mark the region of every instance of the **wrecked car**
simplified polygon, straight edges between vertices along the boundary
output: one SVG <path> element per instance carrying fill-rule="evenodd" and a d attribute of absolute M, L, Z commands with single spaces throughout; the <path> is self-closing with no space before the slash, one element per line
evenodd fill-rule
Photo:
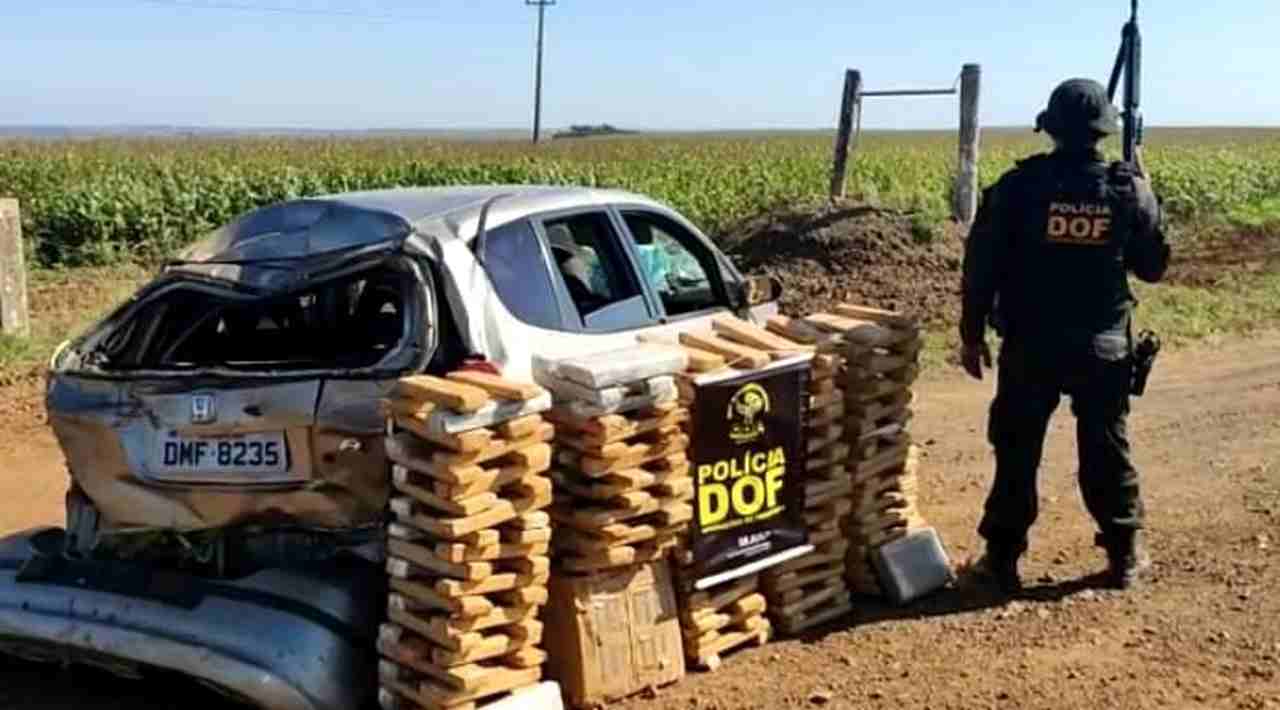
<path fill-rule="evenodd" d="M 47 395 L 49 418 L 70 470 L 65 529 L 32 530 L 0 538 L 0 651 L 35 660 L 90 664 L 131 675 L 152 668 L 178 671 L 252 705 L 303 710 L 359 707 L 376 692 L 375 637 L 386 597 L 381 532 L 391 487 L 378 403 L 401 375 L 446 371 L 476 360 L 514 378 L 529 378 L 533 353 L 551 357 L 627 346 L 640 334 L 705 328 L 711 316 L 730 312 L 746 317 L 776 311 L 777 283 L 744 278 L 722 252 L 680 214 L 645 197 L 624 192 L 562 187 L 452 187 L 367 192 L 289 201 L 250 212 L 190 247 L 131 299 L 81 336 L 61 346 L 51 359 Z"/>

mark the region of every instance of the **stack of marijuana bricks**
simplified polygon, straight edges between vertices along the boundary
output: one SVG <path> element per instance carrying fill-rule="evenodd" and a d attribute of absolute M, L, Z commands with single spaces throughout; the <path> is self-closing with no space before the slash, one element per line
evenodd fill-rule
<path fill-rule="evenodd" d="M 393 463 L 392 523 L 388 525 L 389 620 L 379 631 L 381 702 L 385 708 L 474 709 L 475 703 L 537 684 L 546 655 L 540 647 L 543 628 L 538 616 L 548 597 L 550 519 L 544 509 L 552 503 L 552 484 L 547 474 L 551 463 L 553 427 L 540 416 L 551 404 L 551 396 L 536 385 L 512 382 L 486 373 L 463 371 L 441 378 L 422 375 L 399 380 L 391 398 L 383 403 L 388 420 L 387 454 Z"/>
<path fill-rule="evenodd" d="M 852 477 L 846 468 L 851 446 L 845 441 L 845 397 L 840 370 L 843 360 L 838 354 L 820 352 L 814 355 L 806 400 L 804 439 L 806 458 L 804 477 L 804 515 L 809 543 L 815 548 L 812 552 L 767 570 L 762 575 L 771 616 L 780 630 L 793 635 L 848 613 L 852 610 L 846 581 L 846 555 L 849 544 L 844 532 L 845 519 L 851 509 Z M 775 316 L 768 324 L 768 336 L 794 347 L 815 348 L 823 339 L 797 320 Z"/>
<path fill-rule="evenodd" d="M 687 451 L 690 441 L 682 427 L 690 413 L 678 402 L 673 376 L 686 366 L 686 356 L 678 348 L 640 344 L 626 349 L 559 359 L 534 358 L 535 379 L 553 392 L 555 407 L 546 415 L 556 424 L 555 502 L 550 512 L 557 526 L 553 540 L 558 573 L 588 574 L 660 559 L 678 540 L 692 518 L 693 483 Z"/>
<path fill-rule="evenodd" d="M 810 543 L 816 547 L 813 552 L 764 571 L 760 578 L 770 616 L 781 631 L 793 634 L 850 611 L 845 581 L 845 550 L 847 546 L 840 525 L 849 511 L 852 484 L 845 467 L 850 448 L 843 440 L 843 393 L 837 382 L 839 358 L 828 354 L 816 354 L 812 360 L 805 412 L 806 465 L 804 470 L 805 508 L 804 514 Z M 685 341 L 687 345 L 706 347 L 740 367 L 758 367 L 770 361 L 813 352 L 815 346 L 787 336 L 786 332 L 770 331 L 738 319 L 722 317 L 713 320 L 714 337 L 695 336 Z"/>
<path fill-rule="evenodd" d="M 846 367 L 846 435 L 853 449 L 849 462 L 854 478 L 854 505 L 847 532 L 852 543 L 848 559 L 850 585 L 860 593 L 883 596 L 870 559 L 872 550 L 906 535 L 909 530 L 927 526 L 916 507 L 918 455 L 907 427 L 912 417 L 913 385 L 919 372 L 918 361 L 922 345 L 917 324 L 901 314 L 876 309 L 847 305 L 836 308 L 837 315 L 849 318 L 851 322 L 834 322 L 834 327 L 843 328 L 848 345 Z"/>
<path fill-rule="evenodd" d="M 912 445 L 907 426 L 912 416 L 912 386 L 918 373 L 918 357 L 922 346 L 915 322 L 899 313 L 842 303 L 831 313 L 815 314 L 802 319 L 778 323 L 798 333 L 805 330 L 806 340 L 819 346 L 822 351 L 842 354 L 845 397 L 844 435 L 851 448 L 848 465 L 853 480 L 852 511 L 844 527 L 851 544 L 847 558 L 848 582 L 855 592 L 882 597 L 882 590 L 870 560 L 872 550 L 906 535 L 909 530 L 926 526 L 916 507 L 918 452 Z"/>
<path fill-rule="evenodd" d="M 772 626 L 766 615 L 767 603 L 765 596 L 758 591 L 760 575 L 753 574 L 721 583 L 704 590 L 694 589 L 691 560 L 687 551 L 677 552 L 677 592 L 680 608 L 680 624 L 686 656 L 696 667 L 706 670 L 716 670 L 722 663 L 722 655 L 745 645 L 762 645 L 768 641 L 772 632 Z"/>
<path fill-rule="evenodd" d="M 687 657 L 698 667 L 713 670 L 721 665 L 723 654 L 749 644 L 759 645 L 769 641 L 773 628 L 766 613 L 771 603 L 761 591 L 762 574 L 756 573 L 722 582 L 703 590 L 696 590 L 692 551 L 686 548 L 677 553 L 677 589 L 681 607 L 681 623 Z M 731 367 L 741 371 L 749 371 L 762 367 L 775 360 L 807 353 L 813 349 L 778 337 L 745 321 L 729 317 L 719 317 L 712 320 L 712 333 L 685 333 L 680 336 L 681 345 L 689 355 L 689 370 L 682 378 L 681 395 L 686 402 L 691 402 L 696 393 L 694 382 L 698 375 Z"/>

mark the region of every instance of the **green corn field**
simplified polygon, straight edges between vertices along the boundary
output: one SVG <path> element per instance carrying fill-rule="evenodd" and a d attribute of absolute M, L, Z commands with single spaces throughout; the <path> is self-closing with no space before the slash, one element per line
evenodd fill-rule
<path fill-rule="evenodd" d="M 466 142 L 403 138 L 199 138 L 0 141 L 0 194 L 22 200 L 24 229 L 33 263 L 41 267 L 97 265 L 159 259 L 246 210 L 287 198 L 363 189 L 478 183 L 547 183 L 618 187 L 644 193 L 669 203 L 714 236 L 731 234 L 739 222 L 780 206 L 823 199 L 829 180 L 832 137 L 821 133 L 654 136 L 556 141 L 536 147 L 513 141 Z M 1156 129 L 1148 132 L 1147 162 L 1170 219 L 1187 221 L 1206 217 L 1264 221 L 1280 211 L 1280 129 Z M 933 220 L 947 215 L 957 140 L 952 133 L 870 133 L 863 136 L 849 169 L 848 192 L 851 199 L 920 213 Z M 1045 147 L 1045 141 L 1027 130 L 989 130 L 983 140 L 981 171 L 985 185 L 1019 159 Z"/>

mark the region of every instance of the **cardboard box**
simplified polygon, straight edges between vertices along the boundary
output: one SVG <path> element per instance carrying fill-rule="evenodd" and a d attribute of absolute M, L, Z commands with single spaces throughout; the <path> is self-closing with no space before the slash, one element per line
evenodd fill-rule
<path fill-rule="evenodd" d="M 545 610 L 544 648 L 549 652 L 546 675 L 559 681 L 572 707 L 584 707 L 616 701 L 649 688 L 667 685 L 684 677 L 686 671 L 677 608 L 669 565 L 665 560 L 587 576 L 553 575 L 550 586 L 550 601 Z"/>

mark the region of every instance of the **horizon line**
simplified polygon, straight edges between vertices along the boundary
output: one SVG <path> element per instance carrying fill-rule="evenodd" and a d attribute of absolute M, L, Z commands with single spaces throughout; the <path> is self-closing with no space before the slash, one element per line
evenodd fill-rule
<path fill-rule="evenodd" d="M 21 134 L 142 132 L 281 134 L 295 133 L 318 134 L 365 134 L 388 133 L 417 134 L 529 134 L 532 130 L 527 127 L 401 127 L 396 126 L 335 128 L 269 125 L 249 125 L 245 126 L 154 123 L 90 123 L 78 124 L 0 123 L 0 136 Z M 669 134 L 764 133 L 835 133 L 836 127 L 738 127 L 636 128 L 613 125 L 621 132 L 620 136 L 640 134 L 658 135 Z M 1207 124 L 1170 123 L 1155 125 L 1146 125 L 1146 129 L 1204 129 L 1271 130 L 1280 129 L 1280 124 Z M 958 129 L 949 127 L 908 128 L 863 126 L 863 132 L 952 133 Z M 995 124 L 980 127 L 984 130 L 1001 131 L 1023 130 L 1031 133 L 1033 127 L 1028 124 Z M 567 131 L 569 126 L 552 128 L 551 132 Z"/>

